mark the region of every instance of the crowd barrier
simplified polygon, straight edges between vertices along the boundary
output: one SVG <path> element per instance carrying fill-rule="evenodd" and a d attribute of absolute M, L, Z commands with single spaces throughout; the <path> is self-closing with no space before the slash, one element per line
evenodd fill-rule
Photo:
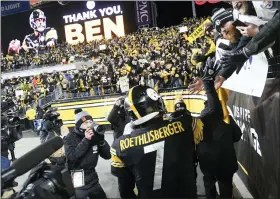
<path fill-rule="evenodd" d="M 228 109 L 235 120 L 240 127 L 243 134 L 241 139 L 236 146 L 236 150 L 239 166 L 238 174 L 254 198 L 258 199 L 273 198 L 280 198 L 280 78 L 276 79 L 268 79 L 265 86 L 262 96 L 259 98 L 235 92 L 231 92 L 228 103 Z"/>

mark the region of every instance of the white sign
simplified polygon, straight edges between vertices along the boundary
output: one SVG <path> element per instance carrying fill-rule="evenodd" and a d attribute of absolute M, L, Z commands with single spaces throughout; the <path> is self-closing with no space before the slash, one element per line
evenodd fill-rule
<path fill-rule="evenodd" d="M 180 33 L 183 33 L 188 31 L 188 28 L 185 26 L 179 28 Z"/>
<path fill-rule="evenodd" d="M 223 86 L 222 87 L 227 89 L 245 94 L 254 96 L 259 97 L 262 95 L 266 81 L 267 77 L 268 68 L 268 64 L 267 59 L 264 53 L 258 53 L 260 54 L 250 57 L 249 59 L 243 66 L 238 75 L 237 75 L 235 71 L 232 76 L 224 82 Z"/>
<path fill-rule="evenodd" d="M 106 45 L 104 44 L 102 45 L 100 45 L 99 48 L 100 52 L 102 50 L 106 50 Z"/>
<path fill-rule="evenodd" d="M 24 91 L 22 90 L 15 90 L 15 93 L 16 97 L 21 96 L 25 95 L 24 94 Z"/>
<path fill-rule="evenodd" d="M 111 6 L 97 9 L 95 1 L 88 1 L 86 4 L 86 10 L 82 12 L 65 15 L 63 17 L 65 24 L 64 28 L 65 30 L 65 34 L 66 42 L 73 45 L 84 42 L 85 41 L 90 42 L 94 40 L 99 40 L 104 38 L 107 39 L 112 39 L 112 32 L 118 37 L 126 36 L 125 35 L 124 22 L 122 13 L 123 13 L 120 5 Z M 110 19 L 115 16 L 114 20 Z M 80 22 L 84 21 L 83 24 Z"/>
<path fill-rule="evenodd" d="M 126 76 L 124 77 L 120 77 L 119 80 L 120 88 L 122 93 L 130 91 L 129 90 L 129 80 Z"/>

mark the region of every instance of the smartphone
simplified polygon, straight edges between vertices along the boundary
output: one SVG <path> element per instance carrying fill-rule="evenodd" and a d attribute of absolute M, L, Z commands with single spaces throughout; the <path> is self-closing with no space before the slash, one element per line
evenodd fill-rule
<path fill-rule="evenodd" d="M 241 21 L 237 19 L 231 24 L 236 27 L 239 26 L 243 26 L 247 27 L 247 25 Z"/>

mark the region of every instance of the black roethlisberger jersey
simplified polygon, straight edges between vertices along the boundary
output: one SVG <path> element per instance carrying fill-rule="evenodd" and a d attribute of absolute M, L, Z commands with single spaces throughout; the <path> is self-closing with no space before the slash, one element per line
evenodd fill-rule
<path fill-rule="evenodd" d="M 133 172 L 138 190 L 139 197 L 144 198 L 172 197 L 177 198 L 195 198 L 197 193 L 193 161 L 194 143 L 194 139 L 192 126 L 194 121 L 190 115 L 186 115 L 177 119 L 171 120 L 156 119 L 146 128 L 135 129 L 130 133 L 124 132 L 124 135 L 114 141 L 111 150 L 112 164 L 112 174 L 118 177 L 125 178 L 126 174 L 126 168 L 130 169 Z"/>
<path fill-rule="evenodd" d="M 35 33 L 30 34 L 25 36 L 25 38 L 22 45 L 22 49 L 26 51 L 33 50 L 45 47 L 49 41 L 54 41 L 55 43 L 58 37 L 57 35 L 57 31 L 53 28 L 50 28 L 48 27 L 42 32 L 38 32 L 38 34 L 39 35 L 35 36 Z"/>

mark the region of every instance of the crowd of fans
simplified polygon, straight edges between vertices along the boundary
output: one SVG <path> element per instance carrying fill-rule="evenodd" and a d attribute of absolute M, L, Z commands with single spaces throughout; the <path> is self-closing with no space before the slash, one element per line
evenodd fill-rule
<path fill-rule="evenodd" d="M 14 99 L 19 107 L 25 107 L 29 104 L 34 103 L 38 103 L 38 99 L 43 97 L 54 91 L 54 89 L 59 89 L 62 94 L 62 98 L 92 96 L 121 92 L 119 81 L 119 77 L 128 77 L 129 87 L 141 84 L 145 84 L 155 88 L 170 88 L 186 86 L 190 83 L 197 74 L 196 60 L 194 54 L 198 51 L 203 54 L 209 53 L 209 51 L 215 51 L 211 47 L 211 43 L 208 38 L 204 36 L 191 43 L 186 40 L 186 35 L 190 35 L 206 18 L 192 19 L 194 18 L 185 18 L 183 22 L 179 26 L 167 28 L 154 28 L 141 30 L 123 37 L 106 40 L 105 39 L 86 44 L 68 45 L 64 43 L 48 49 L 43 53 L 35 55 L 31 53 L 8 55 L 1 59 L 1 64 L 2 68 L 10 70 L 19 67 L 30 64 L 44 65 L 49 64 L 59 64 L 64 61 L 68 62 L 73 57 L 82 57 L 93 60 L 95 64 L 91 67 L 84 67 L 79 70 L 72 70 L 60 72 L 54 72 L 51 74 L 38 74 L 37 76 L 23 77 L 16 77 L 2 81 L 2 98 L 10 98 Z M 185 26 L 189 29 L 184 33 L 180 33 L 179 27 Z M 99 48 L 101 45 L 106 47 L 103 49 Z M 20 95 L 15 92 L 23 91 Z"/>
<path fill-rule="evenodd" d="M 36 53 L 31 51 L 18 54 L 11 52 L 5 56 L 1 52 L 1 69 L 2 73 L 5 72 L 10 72 L 18 70 L 26 70 L 32 68 L 68 63 L 75 59 L 87 58 L 91 57 L 93 51 L 94 51 L 90 44 L 82 44 L 74 46 L 73 45 L 69 45 L 64 42 L 63 43 L 57 44 L 55 48 L 46 47 L 40 50 Z"/>

